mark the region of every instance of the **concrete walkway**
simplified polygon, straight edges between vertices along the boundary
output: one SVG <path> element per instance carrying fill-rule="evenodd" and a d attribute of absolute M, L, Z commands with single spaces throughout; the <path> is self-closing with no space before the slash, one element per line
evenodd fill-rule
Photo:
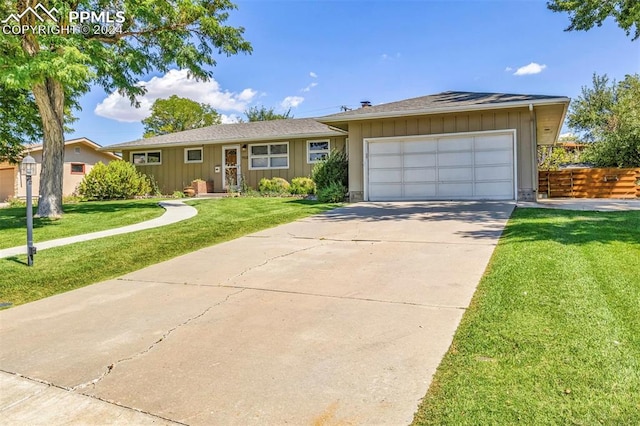
<path fill-rule="evenodd" d="M 0 417 L 8 424 L 89 424 L 140 423 L 206 425 L 289 425 L 370 424 L 399 425 L 410 423 L 467 307 L 513 208 L 513 203 L 359 203 L 193 252 L 124 276 L 0 312 Z"/>
<path fill-rule="evenodd" d="M 165 213 L 160 217 L 150 220 L 127 226 L 96 232 L 41 242 L 34 243 L 38 251 L 50 248 L 117 235 L 164 226 L 191 218 L 197 215 L 197 210 L 193 207 L 185 204 L 181 201 L 163 201 L 158 204 L 165 209 Z M 26 254 L 27 250 L 26 245 L 10 248 L 0 250 L 0 258 Z"/>

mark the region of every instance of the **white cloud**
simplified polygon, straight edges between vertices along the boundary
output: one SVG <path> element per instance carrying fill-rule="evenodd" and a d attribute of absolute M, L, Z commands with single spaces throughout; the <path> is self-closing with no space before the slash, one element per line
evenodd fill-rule
<path fill-rule="evenodd" d="M 513 68 L 509 66 L 507 66 L 504 71 L 507 72 L 509 72 L 513 70 Z"/>
<path fill-rule="evenodd" d="M 231 124 L 240 122 L 241 118 L 241 117 L 235 114 L 230 114 L 228 115 L 224 114 L 220 114 L 221 118 L 221 123 L 224 124 Z"/>
<path fill-rule="evenodd" d="M 300 90 L 303 92 L 308 92 L 313 88 L 317 86 L 318 84 L 317 82 L 313 82 L 306 87 Z"/>
<path fill-rule="evenodd" d="M 111 94 L 95 107 L 94 112 L 100 116 L 124 122 L 136 122 L 140 121 L 148 116 L 154 101 L 159 98 L 167 98 L 173 95 L 191 99 L 197 102 L 210 104 L 213 108 L 219 111 L 234 111 L 241 112 L 245 110 L 250 102 L 257 96 L 258 92 L 248 87 L 239 93 L 222 90 L 218 82 L 214 79 L 204 82 L 188 78 L 188 70 L 172 70 L 161 77 L 154 77 L 147 81 L 142 81 L 138 84 L 145 86 L 147 93 L 139 98 L 140 108 L 132 107 L 128 99 L 116 93 Z"/>
<path fill-rule="evenodd" d="M 395 55 L 391 55 L 384 53 L 379 57 L 383 60 L 389 60 L 398 59 L 402 56 L 401 55 L 398 51 Z"/>
<path fill-rule="evenodd" d="M 312 71 L 309 74 L 309 76 L 313 78 L 317 78 L 318 77 L 316 73 Z"/>
<path fill-rule="evenodd" d="M 547 66 L 543 64 L 542 65 L 534 62 L 532 62 L 529 64 L 521 67 L 517 69 L 515 73 L 513 75 L 519 76 L 524 75 L 528 75 L 541 73 Z"/>
<path fill-rule="evenodd" d="M 299 96 L 288 96 L 284 98 L 284 99 L 280 104 L 282 108 L 286 109 L 291 108 L 295 108 L 301 104 L 304 100 L 304 98 Z"/>

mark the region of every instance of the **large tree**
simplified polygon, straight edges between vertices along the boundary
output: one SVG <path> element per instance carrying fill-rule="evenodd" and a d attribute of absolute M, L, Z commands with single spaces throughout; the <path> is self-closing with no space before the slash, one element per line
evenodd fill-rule
<path fill-rule="evenodd" d="M 42 136 L 42 125 L 37 113 L 37 107 L 30 91 L 24 90 L 10 89 L 0 83 L 0 162 L 18 163 L 20 160 L 26 144 L 31 143 L 40 143 Z"/>
<path fill-rule="evenodd" d="M 565 29 L 568 31 L 581 30 L 586 31 L 596 26 L 601 26 L 604 21 L 610 17 L 616 21 L 619 27 L 623 29 L 628 36 L 632 36 L 632 40 L 637 40 L 640 36 L 640 1 L 636 0 L 551 0 L 547 2 L 547 7 L 554 12 L 568 12 L 570 17 L 571 24 Z"/>
<path fill-rule="evenodd" d="M 582 134 L 585 139 L 592 142 L 584 154 L 584 158 L 602 167 L 640 167 L 640 74 L 627 75 L 624 80 L 618 83 L 614 81 L 609 84 L 607 76 L 593 75 L 593 87 L 583 87 L 581 95 L 572 102 L 568 118 L 569 127 Z"/>
<path fill-rule="evenodd" d="M 151 109 L 151 115 L 143 120 L 145 138 L 164 134 L 171 133 L 208 126 L 212 125 L 221 124 L 221 118 L 217 111 L 208 104 L 195 102 L 193 100 L 172 95 L 167 99 L 157 99 L 154 103 Z"/>
<path fill-rule="evenodd" d="M 17 30 L 0 33 L 0 83 L 11 89 L 31 91 L 42 122 L 43 138 L 43 154 L 38 211 L 39 216 L 55 217 L 62 214 L 62 191 L 65 109 L 95 84 L 110 92 L 116 91 L 126 96 L 135 104 L 137 96 L 144 94 L 145 88 L 137 83 L 141 76 L 152 71 L 166 72 L 173 67 L 188 69 L 194 78 L 203 80 L 212 77 L 211 67 L 216 64 L 215 54 L 231 55 L 251 51 L 251 45 L 241 37 L 245 29 L 224 25 L 235 5 L 228 0 L 158 0 L 150 1 L 128 0 L 18 0 L 1 2 L 3 15 L 19 21 L 11 24 Z M 93 12 L 95 22 L 79 22 L 79 12 Z"/>
<path fill-rule="evenodd" d="M 275 112 L 274 108 L 268 108 L 264 106 L 255 106 L 245 110 L 245 114 L 249 122 L 258 121 L 266 121 L 284 119 L 289 119 L 293 118 L 290 107 L 284 114 L 279 114 Z"/>

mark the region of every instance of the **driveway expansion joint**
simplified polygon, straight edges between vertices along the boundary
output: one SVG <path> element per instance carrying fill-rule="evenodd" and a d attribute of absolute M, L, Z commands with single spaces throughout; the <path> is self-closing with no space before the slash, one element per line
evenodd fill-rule
<path fill-rule="evenodd" d="M 197 315 L 191 317 L 179 324 L 166 331 L 162 336 L 145 349 L 133 355 L 120 359 L 106 367 L 105 371 L 97 378 L 87 382 L 79 384 L 69 389 L 71 391 L 75 391 L 86 388 L 90 386 L 94 387 L 113 371 L 119 364 L 136 359 L 148 353 L 167 338 L 176 330 L 207 314 L 210 310 L 227 302 L 232 297 L 245 291 L 245 289 L 241 289 L 228 295 L 221 301 L 208 307 Z"/>
<path fill-rule="evenodd" d="M 47 386 L 38 391 L 8 405 L 8 406 L 0 408 L 0 413 L 18 405 L 46 391 L 50 388 L 54 388 L 71 393 L 75 393 L 73 388 L 60 385 L 40 379 L 24 375 L 19 373 L 6 371 L 0 368 L 0 372 L 21 378 L 33 382 Z M 93 395 L 77 392 L 77 394 L 125 409 L 137 412 L 169 422 L 177 425 L 188 426 L 187 424 L 168 418 L 143 410 L 128 406 Z"/>

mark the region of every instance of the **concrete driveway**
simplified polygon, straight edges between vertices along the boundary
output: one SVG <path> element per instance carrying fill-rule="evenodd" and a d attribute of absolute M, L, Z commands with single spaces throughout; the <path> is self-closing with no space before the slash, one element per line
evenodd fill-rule
<path fill-rule="evenodd" d="M 217 245 L 115 279 L 0 312 L 0 416 L 9 423 L 50 424 L 62 423 L 245 424 L 409 424 L 468 304 L 514 205 L 509 203 L 453 203 L 360 203 Z"/>

